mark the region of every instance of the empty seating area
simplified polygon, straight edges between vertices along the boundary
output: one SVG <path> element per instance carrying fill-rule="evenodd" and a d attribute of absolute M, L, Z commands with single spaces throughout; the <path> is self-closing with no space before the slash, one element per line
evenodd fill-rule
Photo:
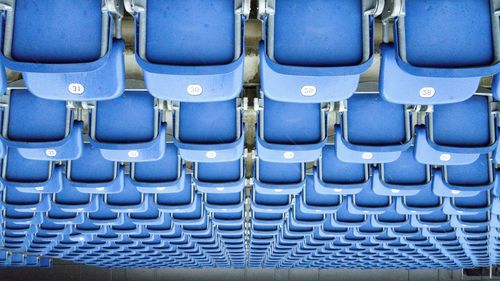
<path fill-rule="evenodd" d="M 500 0 L 260 0 L 252 4 L 250 0 L 104 0 L 68 1 L 4 0 L 0 5 L 3 15 L 0 78 L 0 167 L 0 267 L 50 267 L 54 258 L 104 268 L 203 268 L 448 269 L 483 267 L 500 263 L 500 160 L 498 116 L 500 100 Z M 253 6 L 263 28 L 259 52 L 259 82 L 256 99 L 251 100 L 244 79 L 246 51 L 245 26 Z M 143 74 L 143 81 L 127 80 L 125 53 L 130 47 Z M 126 46 L 122 29 L 123 17 L 133 18 L 133 47 Z M 362 81 L 361 76 L 376 66 L 378 81 Z M 376 29 L 383 31 L 383 44 L 376 44 Z M 7 80 L 7 73 L 20 74 L 21 80 Z M 494 78 L 484 88 L 483 78 Z M 380 67 L 373 63 L 381 56 Z"/>

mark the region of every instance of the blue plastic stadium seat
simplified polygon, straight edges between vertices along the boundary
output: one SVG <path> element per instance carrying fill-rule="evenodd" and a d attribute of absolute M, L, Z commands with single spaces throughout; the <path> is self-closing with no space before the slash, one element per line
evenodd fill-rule
<path fill-rule="evenodd" d="M 21 155 L 26 158 L 36 160 L 70 160 L 75 159 L 81 156 L 83 140 L 82 133 L 83 127 L 83 123 L 78 121 L 73 121 L 73 112 L 66 107 L 66 103 L 61 101 L 51 101 L 32 96 L 27 89 L 9 89 L 9 102 L 8 107 L 3 113 L 3 120 L 7 126 L 3 131 L 2 145 L 17 149 Z"/>
<path fill-rule="evenodd" d="M 372 188 L 369 187 L 364 189 L 360 192 L 356 194 L 350 196 L 346 199 L 349 212 L 356 214 L 380 214 L 384 212 L 391 207 L 393 203 L 392 198 L 388 196 L 378 195 L 373 192 Z"/>
<path fill-rule="evenodd" d="M 263 98 L 263 110 L 259 112 L 257 129 L 256 146 L 259 158 L 266 161 L 291 163 L 316 161 L 320 156 L 322 147 L 326 144 L 325 114 L 320 103 L 316 103 L 306 104 L 278 102 L 265 97 Z"/>
<path fill-rule="evenodd" d="M 179 192 L 184 188 L 186 173 L 185 168 L 179 156 L 176 146 L 170 143 L 165 143 L 165 152 L 159 160 L 153 161 L 131 163 L 131 168 L 130 177 L 126 177 L 125 181 L 136 187 L 138 191 L 149 194 L 166 193 L 172 193 Z"/>
<path fill-rule="evenodd" d="M 138 27 L 136 31 L 136 60 L 144 71 L 144 77 L 148 90 L 156 97 L 168 100 L 199 102 L 219 101 L 232 99 L 240 94 L 243 82 L 243 64 L 245 53 L 243 47 L 245 13 L 249 10 L 249 6 L 244 6 L 243 1 L 225 0 L 210 3 L 202 0 L 192 1 L 171 1 L 151 0 L 143 7 L 138 7 L 137 1 L 132 1 L 131 8 L 135 14 L 135 20 Z M 164 16 L 172 12 L 172 16 Z"/>
<path fill-rule="evenodd" d="M 404 11 L 395 17 L 394 28 L 394 45 L 385 43 L 382 47 L 382 59 L 380 75 L 380 90 L 385 99 L 393 103 L 408 104 L 439 104 L 459 102 L 470 98 L 475 92 L 482 76 L 489 76 L 500 72 L 500 64 L 497 63 L 494 39 L 495 27 L 493 14 L 495 11 L 489 0 L 436 1 L 398 0 L 395 5 L 403 3 Z M 386 9 L 392 13 L 397 10 L 387 4 Z"/>
<path fill-rule="evenodd" d="M 103 1 L 95 0 L 80 3 L 53 0 L 45 1 L 43 5 L 34 0 L 19 0 L 6 12 L 3 18 L 2 25 L 5 29 L 1 39 L 8 44 L 3 46 L 2 55 L 4 64 L 8 68 L 22 73 L 24 80 L 30 92 L 39 97 L 56 100 L 90 101 L 115 98 L 123 92 L 125 81 L 125 74 L 123 53 L 125 45 L 122 40 L 114 39 L 114 26 L 121 23 L 115 21 L 111 12 L 103 7 Z M 36 25 L 29 19 L 38 16 L 38 21 Z M 108 76 L 112 79 L 103 79 Z"/>
<path fill-rule="evenodd" d="M 317 168 L 314 169 L 314 187 L 317 193 L 327 195 L 347 195 L 359 193 L 362 189 L 367 188 L 372 185 L 368 166 L 364 164 L 348 163 L 340 161 L 338 157 L 337 158 L 336 146 L 332 145 L 326 145 L 323 149 L 321 157 L 318 162 Z"/>
<path fill-rule="evenodd" d="M 53 194 L 60 192 L 62 188 L 62 168 L 53 162 L 47 161 L 28 160 L 24 158 L 15 150 L 9 150 L 5 159 L 4 157 L 2 168 L 2 177 L 1 181 L 6 190 L 6 195 L 3 202 L 8 205 L 10 204 L 17 205 L 15 204 L 26 205 L 23 207 L 16 207 L 17 210 L 37 211 L 44 212 L 50 208 L 49 196 Z"/>
<path fill-rule="evenodd" d="M 122 191 L 124 187 L 124 167 L 115 162 L 109 161 L 103 158 L 99 150 L 94 148 L 89 144 L 84 144 L 82 156 L 75 160 L 67 162 L 66 168 L 66 176 L 63 183 L 72 187 L 82 193 L 99 194 L 107 194 L 118 193 Z"/>
<path fill-rule="evenodd" d="M 128 213 L 145 212 L 148 208 L 148 204 L 152 202 L 148 199 L 154 195 L 148 194 L 144 194 L 138 191 L 136 187 L 128 182 L 125 182 L 123 190 L 118 193 L 107 194 L 105 198 L 105 202 L 109 207 L 111 211 L 119 213 Z"/>
<path fill-rule="evenodd" d="M 50 210 L 45 214 L 44 220 L 42 224 L 38 226 L 37 234 L 71 234 L 72 230 L 72 225 L 82 223 L 84 220 L 84 213 L 66 212 L 62 210 L 57 206 L 52 205 Z"/>
<path fill-rule="evenodd" d="M 475 215 L 479 213 L 484 213 L 490 211 L 491 207 L 490 199 L 490 195 L 488 191 L 483 191 L 472 197 L 451 197 L 444 198 L 443 203 L 443 213 L 451 215 Z"/>
<path fill-rule="evenodd" d="M 416 195 L 421 190 L 427 188 L 431 185 L 431 174 L 430 167 L 416 161 L 412 147 L 406 151 L 402 152 L 400 158 L 393 162 L 382 164 L 378 167 L 372 169 L 373 177 L 372 181 L 373 183 L 372 187 L 375 194 L 389 196 L 409 196 Z"/>
<path fill-rule="evenodd" d="M 99 195 L 98 200 L 98 209 L 96 212 L 92 212 L 88 214 L 88 223 L 99 226 L 108 226 L 122 224 L 124 219 L 122 214 L 115 212 L 113 212 L 108 204 L 106 204 L 104 195 Z"/>
<path fill-rule="evenodd" d="M 434 170 L 433 191 L 437 196 L 446 197 L 469 197 L 477 195 L 481 192 L 491 190 L 495 185 L 494 180 L 493 169 L 489 154 L 483 154 L 474 162 L 468 165 L 444 166 L 440 169 Z"/>
<path fill-rule="evenodd" d="M 377 94 L 356 94 L 347 101 L 347 111 L 342 114 L 341 125 L 335 128 L 335 139 L 337 156 L 342 162 L 365 163 L 386 163 L 395 161 L 400 157 L 402 152 L 407 150 L 412 144 L 411 134 L 409 131 L 410 120 L 409 115 L 404 106 L 389 103 L 385 101 Z"/>
<path fill-rule="evenodd" d="M 398 213 L 403 214 L 410 215 L 427 214 L 442 208 L 442 198 L 435 195 L 432 191 L 431 185 L 427 185 L 415 195 L 399 197 L 395 198 L 396 209 Z"/>
<path fill-rule="evenodd" d="M 291 102 L 313 103 L 344 100 L 351 96 L 357 88 L 360 74 L 367 70 L 371 66 L 373 51 L 374 11 L 377 1 L 351 1 L 345 0 L 332 2 L 323 0 L 306 1 L 302 0 L 278 0 L 266 2 L 265 10 L 259 11 L 264 22 L 264 41 L 260 45 L 261 82 L 264 95 L 276 101 Z"/>
<path fill-rule="evenodd" d="M 190 213 L 195 211 L 197 207 L 195 203 L 198 199 L 192 184 L 192 177 L 190 174 L 186 174 L 186 177 L 184 181 L 184 185 L 180 191 L 171 193 L 160 193 L 156 194 L 155 199 L 155 203 L 157 208 L 162 212 L 170 213 L 174 214 L 183 212 L 184 213 Z"/>
<path fill-rule="evenodd" d="M 209 212 L 214 213 L 238 213 L 244 210 L 245 207 L 244 204 L 245 203 L 243 191 L 234 193 L 218 194 L 205 194 L 203 200 L 205 209 Z"/>
<path fill-rule="evenodd" d="M 305 164 L 301 163 L 274 163 L 258 159 L 255 161 L 254 188 L 255 191 L 262 195 L 268 194 L 269 195 L 276 195 L 282 198 L 284 197 L 281 195 L 295 195 L 300 193 L 303 189 L 305 185 Z"/>
<path fill-rule="evenodd" d="M 402 225 L 406 223 L 409 219 L 407 215 L 399 213 L 398 212 L 396 208 L 396 204 L 392 204 L 390 208 L 386 209 L 383 213 L 372 216 L 371 215 L 370 221 L 371 219 L 371 224 L 375 227 L 386 227 L 384 228 L 393 227 L 397 227 Z"/>
<path fill-rule="evenodd" d="M 300 197 L 296 197 L 294 204 L 292 208 L 289 212 L 289 217 L 287 222 L 294 226 L 305 227 L 314 227 L 322 225 L 326 217 L 325 214 L 312 212 L 304 212 L 304 208 L 302 207 L 303 203 Z M 307 234 L 312 234 L 311 232 Z"/>
<path fill-rule="evenodd" d="M 184 160 L 194 162 L 223 162 L 234 161 L 241 158 L 243 154 L 244 144 L 244 130 L 240 108 L 236 99 L 226 101 L 199 103 L 181 103 L 175 112 L 176 122 L 176 126 L 174 142 L 178 148 L 181 156 Z"/>
<path fill-rule="evenodd" d="M 344 202 L 341 206 L 333 216 L 331 216 L 331 225 L 335 227 L 358 227 L 364 224 L 368 219 L 368 218 L 365 214 L 351 213 L 348 207 L 348 200 L 344 200 Z"/>
<path fill-rule="evenodd" d="M 68 212 L 95 212 L 98 208 L 98 204 L 97 195 L 90 194 L 81 192 L 73 185 L 69 184 L 67 180 L 63 180 L 63 182 L 61 190 L 53 196 L 52 200 L 53 202 L 52 206 L 56 206 L 63 211 Z"/>
<path fill-rule="evenodd" d="M 493 130 L 493 126 L 494 122 L 490 113 L 489 97 L 476 95 L 466 101 L 453 104 L 434 106 L 433 112 L 427 114 L 427 123 L 426 127 L 420 126 L 416 126 L 415 154 L 418 161 L 422 163 L 434 165 L 459 165 L 470 164 L 477 160 L 480 154 L 484 154 L 493 151 L 496 147 L 496 136 Z"/>
<path fill-rule="evenodd" d="M 300 195 L 295 198 L 301 203 L 295 204 L 295 208 L 299 208 L 301 213 L 310 214 L 330 214 L 335 212 L 341 205 L 343 201 L 343 196 L 336 194 L 329 194 L 329 195 L 318 193 L 315 188 L 314 184 L 315 184 L 313 175 L 308 175 L 306 179 L 306 185 L 304 189 Z"/>
<path fill-rule="evenodd" d="M 96 103 L 91 115 L 90 142 L 93 147 L 99 149 L 104 158 L 111 161 L 132 162 L 137 162 L 152 161 L 160 159 L 165 154 L 166 130 L 167 124 L 162 122 L 159 111 L 155 108 L 156 104 L 155 99 L 147 91 L 126 91 L 121 97 L 108 101 L 101 101 Z"/>
<path fill-rule="evenodd" d="M 193 174 L 193 181 L 195 184 L 198 191 L 202 193 L 211 194 L 219 194 L 221 197 L 224 194 L 242 192 L 245 186 L 245 166 L 243 158 L 237 160 L 228 162 L 210 163 L 194 163 Z"/>
<path fill-rule="evenodd" d="M 279 221 L 283 220 L 282 219 L 281 215 L 288 212 L 292 206 L 291 196 L 287 194 L 271 194 L 261 193 L 254 188 L 251 198 L 251 209 L 255 212 L 261 214 L 261 220 L 269 220 L 273 222 Z"/>

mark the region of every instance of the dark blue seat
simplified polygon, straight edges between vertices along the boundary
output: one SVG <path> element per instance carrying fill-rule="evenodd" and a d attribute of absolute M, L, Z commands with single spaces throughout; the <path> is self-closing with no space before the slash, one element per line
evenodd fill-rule
<path fill-rule="evenodd" d="M 50 199 L 51 195 L 60 192 L 62 188 L 62 168 L 53 162 L 47 161 L 28 160 L 24 158 L 15 150 L 9 150 L 6 157 L 3 161 L 2 170 L 2 177 L 1 181 L 6 190 L 4 201 L 5 204 L 14 206 L 18 210 L 46 212 L 50 209 Z"/>
<path fill-rule="evenodd" d="M 264 23 L 264 40 L 260 46 L 261 81 L 264 95 L 276 101 L 287 102 L 315 103 L 344 100 L 353 94 L 358 84 L 360 74 L 367 70 L 372 63 L 374 26 L 373 19 L 377 12 L 376 8 L 381 5 L 376 1 L 338 1 L 334 2 L 321 0 L 308 1 L 298 0 L 278 0 L 265 2 L 259 10 L 260 16 Z"/>
<path fill-rule="evenodd" d="M 500 72 L 500 66 L 495 59 L 498 55 L 495 50 L 494 38 L 495 28 L 494 19 L 495 7 L 491 5 L 489 0 L 470 0 L 453 3 L 440 1 L 398 0 L 387 4 L 382 17 L 385 22 L 394 19 L 394 44 L 383 44 L 382 49 L 382 59 L 380 75 L 380 90 L 385 99 L 393 103 L 408 104 L 439 104 L 459 102 L 470 98 L 475 92 L 482 76 L 489 76 Z"/>
<path fill-rule="evenodd" d="M 468 165 L 444 166 L 440 169 L 434 170 L 433 191 L 437 196 L 446 197 L 468 197 L 475 196 L 481 192 L 491 190 L 495 184 L 494 182 L 495 178 L 492 165 L 489 154 L 483 154 L 474 162 Z"/>
<path fill-rule="evenodd" d="M 301 192 L 305 185 L 305 181 L 306 177 L 305 172 L 305 163 L 286 163 L 270 162 L 258 159 L 255 161 L 254 190 L 260 194 L 279 195 L 283 197 L 282 195 L 295 195 Z"/>
<path fill-rule="evenodd" d="M 377 94 L 372 93 L 364 94 L 360 93 L 353 96 L 347 102 L 347 111 L 342 113 L 340 124 L 335 130 L 335 139 L 337 156 L 342 162 L 365 163 L 386 163 L 395 161 L 400 157 L 402 152 L 408 150 L 412 143 L 411 133 L 409 128 L 410 122 L 409 114 L 404 106 L 386 102 Z"/>
<path fill-rule="evenodd" d="M 123 41 L 115 38 L 120 38 L 121 34 L 115 31 L 115 25 L 120 25 L 123 11 L 106 2 L 95 0 L 79 3 L 68 1 L 46 1 L 43 5 L 33 0 L 19 0 L 4 13 L 3 25 L 5 29 L 2 38 L 3 42 L 8 42 L 3 47 L 2 55 L 5 66 L 23 74 L 24 81 L 31 93 L 42 98 L 58 100 L 87 101 L 109 99 L 117 97 L 122 94 L 125 84 L 124 51 L 125 45 Z M 39 18 L 38 24 L 33 25 L 31 19 L 35 16 Z M 113 79 L 104 79 L 109 76 Z"/>
<path fill-rule="evenodd" d="M 459 103 L 443 105 L 435 105 L 432 113 L 427 113 L 426 123 L 426 127 L 420 126 L 416 126 L 415 156 L 418 161 L 425 164 L 436 165 L 459 165 L 470 164 L 477 160 L 480 154 L 485 154 L 493 151 L 496 147 L 496 135 L 493 127 L 494 121 L 490 111 L 489 101 L 492 100 L 486 96 L 476 95 L 465 101 Z"/>
<path fill-rule="evenodd" d="M 272 100 L 264 96 L 263 103 L 263 108 L 258 115 L 258 124 L 256 128 L 256 148 L 260 159 L 272 162 L 294 163 L 301 162 L 309 162 L 317 160 L 320 156 L 322 147 L 326 144 L 326 115 L 320 103 L 310 103 L 308 104 L 280 102 Z"/>
<path fill-rule="evenodd" d="M 242 157 L 244 150 L 244 130 L 242 114 L 240 110 L 240 102 L 236 99 L 217 102 L 195 103 L 184 102 L 180 104 L 174 114 L 176 123 L 174 143 L 178 147 L 180 155 L 184 160 L 194 162 L 226 162 L 238 160 Z"/>
<path fill-rule="evenodd" d="M 136 187 L 139 192 L 148 194 L 169 193 L 173 193 L 181 191 L 184 187 L 186 179 L 186 172 L 183 163 L 178 154 L 178 149 L 171 143 L 165 143 L 165 152 L 161 158 L 155 161 L 139 162 L 131 163 L 130 177 L 126 177 L 125 181 Z"/>
<path fill-rule="evenodd" d="M 156 107 L 156 100 L 146 91 L 136 90 L 138 91 L 126 91 L 121 97 L 108 101 L 101 101 L 97 102 L 91 113 L 90 122 L 90 142 L 93 147 L 100 150 L 103 157 L 108 160 L 112 161 L 131 162 L 137 162 L 154 161 L 159 159 L 165 154 L 165 148 L 167 124 L 162 122 L 159 110 Z"/>
<path fill-rule="evenodd" d="M 372 187 L 375 194 L 389 196 L 407 196 L 416 195 L 421 190 L 427 188 L 431 185 L 431 171 L 429 166 L 420 163 L 415 160 L 413 147 L 402 153 L 398 160 L 388 163 L 380 164 L 380 166 L 372 169 L 373 177 L 372 181 L 373 183 Z"/>
<path fill-rule="evenodd" d="M 64 179 L 64 184 L 70 186 L 82 193 L 97 194 L 109 194 L 121 192 L 124 188 L 125 181 L 124 180 L 124 167 L 116 162 L 110 161 L 102 157 L 100 150 L 92 147 L 90 144 L 86 143 L 83 147 L 83 152 L 81 157 L 75 160 L 67 162 L 66 169 L 66 176 Z"/>
<path fill-rule="evenodd" d="M 143 71 L 146 85 L 148 89 L 154 96 L 162 99 L 192 102 L 200 102 L 219 101 L 232 99 L 240 94 L 243 82 L 244 39 L 244 22 L 249 11 L 249 2 L 228 0 L 211 3 L 202 0 L 192 1 L 170 1 L 152 0 L 142 7 L 139 1 L 130 1 L 129 12 L 133 13 L 137 26 L 135 37 L 136 41 L 136 59 Z M 163 16 L 173 12 L 172 16 Z"/>
<path fill-rule="evenodd" d="M 358 193 L 362 190 L 372 185 L 369 169 L 368 165 L 364 164 L 349 163 L 341 161 L 337 158 L 336 146 L 332 145 L 326 145 L 323 149 L 321 158 L 319 159 L 317 168 L 314 169 L 314 177 L 315 181 L 314 186 L 315 190 L 320 194 L 331 195 L 350 195 Z"/>
<path fill-rule="evenodd" d="M 8 89 L 8 95 L 9 101 L 7 109 L 4 110 L 2 119 L 7 128 L 3 128 L 2 140 L 3 146 L 7 146 L 18 150 L 21 155 L 26 158 L 35 160 L 58 161 L 75 159 L 81 157 L 83 142 L 83 123 L 79 121 L 74 121 L 73 111 L 67 108 L 65 102 L 61 101 L 51 101 L 33 96 L 27 89 Z"/>

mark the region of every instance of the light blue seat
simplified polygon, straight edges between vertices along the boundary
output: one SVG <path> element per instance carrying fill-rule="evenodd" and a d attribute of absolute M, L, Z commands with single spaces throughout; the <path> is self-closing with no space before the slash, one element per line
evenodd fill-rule
<path fill-rule="evenodd" d="M 394 44 L 383 44 L 382 49 L 382 58 L 380 76 L 380 90 L 385 99 L 393 103 L 406 104 L 439 104 L 459 102 L 470 98 L 475 92 L 482 76 L 494 75 L 500 71 L 500 66 L 497 62 L 498 55 L 495 50 L 494 34 L 498 32 L 493 15 L 495 8 L 490 0 L 483 0 L 477 1 L 471 0 L 458 2 L 452 5 L 447 1 L 398 0 L 387 4 L 382 17 L 385 22 L 394 18 Z"/>
<path fill-rule="evenodd" d="M 227 101 L 199 103 L 191 103 L 187 102 L 181 103 L 176 108 L 174 116 L 176 122 L 174 143 L 178 147 L 180 155 L 184 160 L 194 162 L 225 162 L 236 161 L 242 157 L 244 150 L 244 130 L 242 114 L 240 110 L 239 100 L 232 99 Z"/>
<path fill-rule="evenodd" d="M 319 159 L 317 168 L 314 169 L 314 188 L 317 193 L 327 195 L 350 195 L 358 193 L 363 189 L 372 185 L 368 166 L 369 165 L 343 162 L 338 159 L 336 151 L 336 146 L 332 145 L 326 145 L 323 149 L 321 158 Z"/>
<path fill-rule="evenodd" d="M 102 157 L 99 149 L 93 148 L 90 144 L 86 143 L 83 147 L 82 156 L 75 160 L 67 162 L 66 169 L 66 176 L 64 179 L 64 185 L 67 185 L 77 190 L 82 193 L 97 194 L 109 194 L 121 192 L 124 188 L 125 180 L 124 182 L 125 174 L 124 167 L 116 162 L 110 161 Z"/>
<path fill-rule="evenodd" d="M 433 113 L 427 113 L 426 127 L 420 126 L 416 126 L 415 156 L 418 161 L 425 164 L 436 165 L 461 165 L 470 164 L 477 160 L 480 154 L 485 154 L 493 151 L 496 147 L 496 136 L 493 126 L 494 122 L 491 115 L 489 102 L 490 98 L 483 96 L 476 95 L 469 99 L 459 103 L 434 106 Z"/>
<path fill-rule="evenodd" d="M 210 3 L 201 0 L 195 1 L 171 1 L 151 0 L 146 4 L 132 0 L 129 7 L 129 12 L 133 13 L 137 27 L 135 36 L 136 40 L 135 52 L 137 61 L 144 72 L 144 80 L 149 91 L 156 97 L 161 99 L 191 102 L 201 102 L 220 101 L 232 99 L 239 95 L 243 85 L 244 37 L 244 24 L 250 8 L 246 1 L 227 0 Z M 173 13 L 173 16 L 165 17 L 165 13 Z"/>
<path fill-rule="evenodd" d="M 281 102 L 276 101 L 264 96 L 263 101 L 263 108 L 258 114 L 258 123 L 256 127 L 256 148 L 260 159 L 266 161 L 272 162 L 287 163 L 310 162 L 315 161 L 320 157 L 322 148 L 326 143 L 326 115 L 320 103 L 310 103 L 306 104 Z"/>
<path fill-rule="evenodd" d="M 161 158 L 155 161 L 141 162 L 131 163 L 131 168 L 130 177 L 125 177 L 125 181 L 136 187 L 139 192 L 148 194 L 171 193 L 180 192 L 184 187 L 186 179 L 186 172 L 182 161 L 179 157 L 177 147 L 170 143 L 165 143 L 165 152 Z"/>
<path fill-rule="evenodd" d="M 417 162 L 414 156 L 413 148 L 411 148 L 406 151 L 402 152 L 398 160 L 393 162 L 380 164 L 378 167 L 372 169 L 373 176 L 372 181 L 372 188 L 374 193 L 378 195 L 398 197 L 399 196 L 409 196 L 416 195 L 420 190 L 428 188 L 431 184 L 431 171 L 429 166 Z"/>
<path fill-rule="evenodd" d="M 109 161 L 132 162 L 137 162 L 154 161 L 162 158 L 165 152 L 165 148 L 167 124 L 162 122 L 159 110 L 156 107 L 156 101 L 147 91 L 137 90 L 125 92 L 121 97 L 108 101 L 101 101 L 97 102 L 90 115 L 90 136 L 89 141 L 94 148 L 99 149 L 103 157 Z"/>
<path fill-rule="evenodd" d="M 392 104 L 383 100 L 380 95 L 373 93 L 362 93 L 352 96 L 347 102 L 347 111 L 343 112 L 341 116 L 340 126 L 336 126 L 335 131 L 335 140 L 337 156 L 342 162 L 363 163 L 386 163 L 395 161 L 400 157 L 402 152 L 409 149 L 413 141 L 410 130 L 410 122 L 409 113 L 403 105 Z"/>
<path fill-rule="evenodd" d="M 315 103 L 344 100 L 350 97 L 354 92 L 358 84 L 360 74 L 367 70 L 372 63 L 373 47 L 374 16 L 382 4 L 377 1 L 339 1 L 333 2 L 321 0 L 310 1 L 296 0 L 277 0 L 264 2 L 259 10 L 260 16 L 264 23 L 264 40 L 260 45 L 260 60 L 262 88 L 265 96 L 277 101 L 288 102 Z"/>
<path fill-rule="evenodd" d="M 2 118 L 4 125 L 2 136 L 2 147 L 10 147 L 18 150 L 23 157 L 34 160 L 58 161 L 67 160 L 72 160 L 80 157 L 82 152 L 83 140 L 82 132 L 83 128 L 83 123 L 79 121 L 73 121 L 73 111 L 67 108 L 65 102 L 61 101 L 51 101 L 32 96 L 29 91 L 25 89 L 8 89 L 8 96 L 9 103 L 7 109 L 4 109 Z M 3 155 L 4 150 L 0 151 Z"/>
<path fill-rule="evenodd" d="M 8 43 L 3 46 L 2 53 L 3 64 L 8 68 L 22 73 L 24 81 L 31 93 L 42 98 L 57 100 L 87 101 L 109 99 L 117 97 L 122 94 L 125 82 L 124 52 L 125 44 L 120 38 L 119 27 L 123 13 L 123 7 L 119 5 L 114 7 L 114 1 L 106 1 L 94 0 L 83 3 L 77 3 L 69 1 L 64 2 L 52 0 L 44 2 L 42 7 L 36 0 L 20 0 L 11 5 L 8 11 L 4 11 L 3 25 L 5 29 L 1 39 Z M 30 20 L 35 16 L 40 18 L 35 27 Z M 107 79 L 102 77 L 111 77 Z"/>
<path fill-rule="evenodd" d="M 438 170 L 434 170 L 433 191 L 437 196 L 444 197 L 471 197 L 477 195 L 482 192 L 491 190 L 495 184 L 495 178 L 489 154 L 482 154 L 476 161 L 469 165 L 449 166 L 444 166 Z"/>
<path fill-rule="evenodd" d="M 174 223 L 181 226 L 199 226 L 204 224 L 206 219 L 206 212 L 201 195 L 195 193 L 194 197 L 194 201 L 192 203 L 192 209 L 188 212 L 173 212 L 172 218 Z"/>

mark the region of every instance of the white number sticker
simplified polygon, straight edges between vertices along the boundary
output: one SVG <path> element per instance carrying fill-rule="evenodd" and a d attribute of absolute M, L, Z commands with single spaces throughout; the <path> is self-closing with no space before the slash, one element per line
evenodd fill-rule
<path fill-rule="evenodd" d="M 79 83 L 71 83 L 70 85 L 69 83 L 68 90 L 69 92 L 75 95 L 80 95 L 84 93 L 85 91 L 85 89 L 83 85 Z"/>
<path fill-rule="evenodd" d="M 195 96 L 201 95 L 203 91 L 203 89 L 201 85 L 191 84 L 193 85 L 188 85 L 187 89 L 187 93 L 190 95 Z"/>
<path fill-rule="evenodd" d="M 57 155 L 57 151 L 54 149 L 47 149 L 45 152 L 46 156 L 51 157 L 55 157 Z"/>
<path fill-rule="evenodd" d="M 139 152 L 135 150 L 132 150 L 128 152 L 128 157 L 131 158 L 135 158 L 139 157 Z"/>
<path fill-rule="evenodd" d="M 420 93 L 419 91 L 420 97 L 425 98 L 431 98 L 435 95 L 436 91 L 433 87 L 425 87 L 421 89 L 420 88 Z"/>
<path fill-rule="evenodd" d="M 315 86 L 304 86 L 303 88 L 302 86 L 301 93 L 302 95 L 307 97 L 314 96 L 316 94 L 317 90 Z"/>
<path fill-rule="evenodd" d="M 374 157 L 373 153 L 367 152 L 366 152 L 362 154 L 362 159 L 366 160 L 370 160 Z"/>

